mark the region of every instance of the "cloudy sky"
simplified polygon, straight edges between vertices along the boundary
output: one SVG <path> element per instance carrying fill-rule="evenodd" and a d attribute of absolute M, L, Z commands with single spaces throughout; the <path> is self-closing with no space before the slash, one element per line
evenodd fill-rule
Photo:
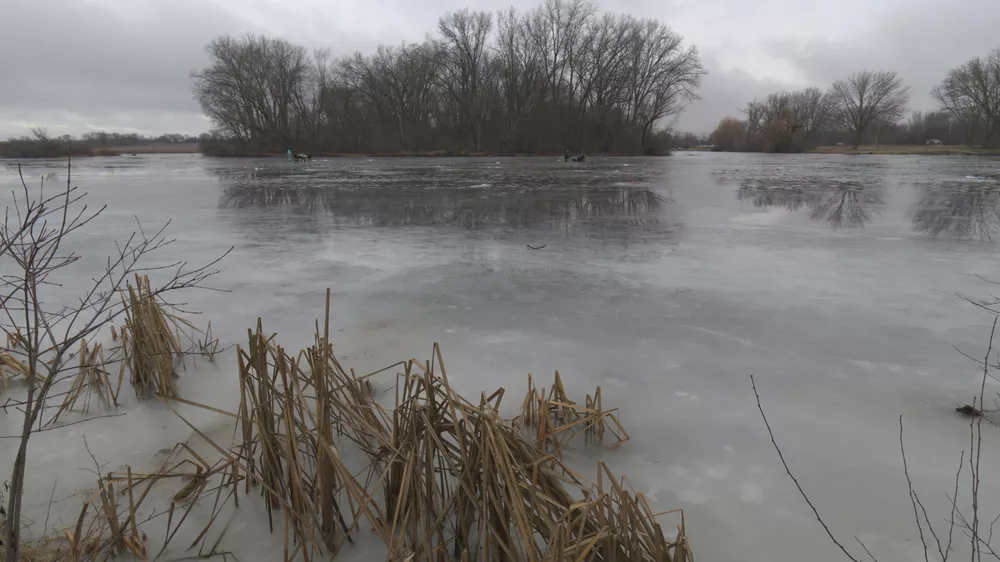
<path fill-rule="evenodd" d="M 78 134 L 92 130 L 199 133 L 211 127 L 191 97 L 189 72 L 205 63 L 203 45 L 216 35 L 255 32 L 280 36 L 308 47 L 329 47 L 339 54 L 373 49 L 377 44 L 421 40 L 445 11 L 463 8 L 495 10 L 509 4 L 489 0 L 0 0 L 0 53 L 4 53 L 0 90 L 0 138 L 26 134 L 31 127 L 43 126 L 52 134 Z M 897 70 L 910 85 L 914 109 L 932 108 L 929 92 L 949 68 L 999 47 L 1000 0 L 595 0 L 602 11 L 654 17 L 666 22 L 698 48 L 709 74 L 701 90 L 702 99 L 688 108 L 675 125 L 680 129 L 707 133 L 722 116 L 734 113 L 748 100 L 775 90 L 813 85 L 825 88 L 832 81 L 864 67 Z M 531 8 L 543 0 L 508 0 L 519 8 Z"/>

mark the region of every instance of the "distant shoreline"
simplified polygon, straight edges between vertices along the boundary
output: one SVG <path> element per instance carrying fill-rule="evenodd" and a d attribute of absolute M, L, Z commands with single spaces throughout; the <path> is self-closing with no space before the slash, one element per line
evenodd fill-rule
<path fill-rule="evenodd" d="M 972 156 L 1000 156 L 1000 148 L 987 148 L 965 145 L 887 145 L 877 146 L 863 145 L 855 149 L 849 146 L 821 146 L 802 152 L 786 154 L 829 154 L 852 155 L 911 155 L 934 156 L 967 155 Z M 713 152 L 710 148 L 697 147 L 688 149 L 678 149 L 678 152 Z M 718 151 L 720 152 L 743 153 L 764 153 L 755 151 Z"/>
<path fill-rule="evenodd" d="M 311 154 L 312 158 L 449 158 L 474 157 L 543 157 L 562 158 L 564 153 L 473 152 L 444 151 L 422 151 L 412 152 L 360 153 L 328 152 Z M 165 154 L 202 154 L 196 142 L 171 145 L 146 145 L 94 148 L 87 153 L 73 153 L 73 157 L 102 157 Z M 286 158 L 286 153 L 282 152 L 254 153 L 253 154 L 206 156 L 212 158 Z M 586 157 L 649 157 L 653 158 L 669 156 L 670 153 L 654 155 L 638 153 L 587 153 Z M 19 159 L 34 159 L 55 158 L 52 156 L 0 156 L 0 158 Z M 580 153 L 570 152 L 573 158 Z"/>
<path fill-rule="evenodd" d="M 984 156 L 1000 156 L 1000 148 L 986 148 L 964 145 L 896 145 L 862 146 L 856 149 L 848 146 L 822 146 L 808 150 L 803 154 L 878 155 L 946 156 L 953 155 Z M 421 151 L 415 152 L 357 153 L 332 152 L 311 154 L 313 158 L 434 158 L 493 157 L 543 157 L 562 158 L 563 153 L 471 152 L 444 151 Z M 147 145 L 95 148 L 88 154 L 73 153 L 74 157 L 98 157 L 165 154 L 201 154 L 197 143 L 183 143 L 170 145 Z M 649 155 L 638 153 L 590 153 L 587 157 L 662 157 L 678 152 L 710 152 L 708 148 L 698 147 L 685 149 L 676 149 L 671 154 Z M 287 154 L 280 152 L 241 155 L 207 156 L 213 158 L 284 158 Z M 13 159 L 30 159 L 53 158 L 50 156 L 1 157 Z"/>
<path fill-rule="evenodd" d="M 826 146 L 814 148 L 809 152 L 824 154 L 840 154 L 855 155 L 862 154 L 885 155 L 921 155 L 936 156 L 959 155 L 990 156 L 1000 156 L 1000 148 L 986 148 L 964 145 L 885 145 L 881 146 L 861 146 L 856 149 L 848 146 Z"/>
<path fill-rule="evenodd" d="M 564 153 L 528 153 L 506 152 L 472 152 L 450 151 L 422 151 L 418 152 L 381 152 L 370 153 L 360 152 L 356 153 L 334 152 L 313 153 L 311 158 L 357 158 L 361 157 L 374 158 L 435 158 L 490 157 L 541 157 L 564 158 Z M 649 157 L 653 158 L 669 156 L 670 154 L 649 155 L 640 153 L 586 153 L 587 158 L 596 157 Z M 257 154 L 210 156 L 221 158 L 261 157 L 286 158 L 286 153 L 259 153 Z M 571 157 L 576 157 L 580 153 L 570 152 Z"/>

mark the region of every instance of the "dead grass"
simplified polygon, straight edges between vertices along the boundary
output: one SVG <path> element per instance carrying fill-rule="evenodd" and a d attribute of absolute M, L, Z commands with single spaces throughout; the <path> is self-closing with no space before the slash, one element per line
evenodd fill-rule
<path fill-rule="evenodd" d="M 317 322 L 313 346 L 290 354 L 259 323 L 248 332 L 247 347 L 237 346 L 240 407 L 235 414 L 166 394 L 167 400 L 198 406 L 235 419 L 234 444 L 224 448 L 182 417 L 198 438 L 217 453 L 218 460 L 211 462 L 185 442 L 177 446 L 159 471 L 149 474 L 117 472 L 98 477 L 96 490 L 83 505 L 76 525 L 45 544 L 55 555 L 40 560 L 90 561 L 117 556 L 146 557 L 147 540 L 139 514 L 153 485 L 175 486 L 167 517 L 162 553 L 178 536 L 197 535 L 187 548 L 198 548 L 197 557 L 230 556 L 219 547 L 229 525 L 216 521 L 227 505 L 239 508 L 240 494 L 261 493 L 271 531 L 283 536 L 283 561 L 330 559 L 361 532 L 374 532 L 386 546 L 388 560 L 585 561 L 686 562 L 693 560 L 682 511 L 655 513 L 643 495 L 599 461 L 595 480 L 589 481 L 564 464 L 560 453 L 577 434 L 599 443 L 610 433 L 616 446 L 629 439 L 613 410 L 603 408 L 600 387 L 581 406 L 571 401 L 559 373 L 549 391 L 537 389 L 531 376 L 520 416 L 510 421 L 499 414 L 504 388 L 469 401 L 451 388 L 441 349 L 434 344 L 430 359 L 404 361 L 361 377 L 340 364 L 329 341 L 329 290 L 324 324 Z M 135 311 L 121 337 L 174 351 L 165 314 L 146 302 L 148 285 L 139 281 L 129 292 Z M 398 370 L 391 408 L 375 400 L 370 379 L 393 368 Z M 179 535 L 195 504 L 212 505 L 208 524 Z M 145 368 L 151 387 L 161 392 L 172 380 L 172 369 L 158 365 Z M 676 533 L 664 534 L 662 516 L 677 516 Z M 136 336 L 138 327 L 156 327 L 155 335 Z"/>
<path fill-rule="evenodd" d="M 837 154 L 867 154 L 890 155 L 1000 155 L 1000 148 L 986 149 L 977 146 L 955 145 L 889 145 L 869 146 L 863 145 L 856 149 L 849 146 L 825 146 L 812 149 L 812 153 Z"/>
<path fill-rule="evenodd" d="M 560 456 L 563 448 L 574 438 L 582 433 L 588 442 L 603 443 L 606 432 L 610 432 L 616 440 L 609 446 L 615 448 L 629 440 L 629 436 L 620 423 L 617 417 L 618 409 L 604 410 L 602 406 L 601 388 L 597 387 L 593 396 L 587 393 L 584 406 L 580 406 L 568 397 L 559 372 L 555 371 L 553 384 L 547 394 L 544 388 L 539 390 L 535 386 L 533 377 L 528 374 L 528 391 L 522 404 L 521 415 L 512 422 L 516 425 L 520 423 L 527 428 L 535 430 L 535 445 L 543 449 L 550 450 Z"/>
<path fill-rule="evenodd" d="M 563 464 L 558 451 L 576 430 L 599 440 L 610 429 L 621 442 L 628 438 L 611 411 L 601 410 L 599 390 L 582 408 L 569 400 L 559 376 L 548 394 L 529 389 L 529 410 L 520 419 L 546 429 L 538 434 L 542 444 L 527 438 L 520 423 L 502 418 L 499 412 L 504 388 L 470 402 L 450 387 L 440 348 L 435 345 L 430 360 L 400 362 L 393 408 L 384 408 L 372 398 L 368 380 L 342 368 L 328 342 L 328 321 L 312 347 L 292 356 L 264 332 L 260 323 L 250 335 L 247 349 L 239 348 L 241 396 L 239 457 L 248 477 L 246 485 L 258 487 L 270 509 L 282 510 L 285 559 L 313 559 L 325 553 L 336 554 L 364 519 L 387 545 L 390 560 L 689 560 L 691 556 L 682 520 L 675 539 L 669 540 L 643 496 L 634 492 L 626 479 L 618 480 L 603 463 L 599 463 L 596 483 L 590 483 Z M 367 462 L 361 471 L 353 473 L 345 466 L 342 448 L 349 445 L 364 453 Z"/>
<path fill-rule="evenodd" d="M 162 302 L 152 291 L 148 277 L 136 275 L 134 287 L 130 282 L 122 295 L 125 312 L 124 324 L 114 336 L 120 339 L 124 356 L 121 365 L 122 371 L 127 367 L 130 372 L 130 381 L 139 398 L 148 398 L 156 395 L 177 396 L 176 380 L 177 376 L 175 370 L 186 352 L 181 343 L 184 338 L 191 339 L 190 331 L 197 330 L 191 323 L 177 315 L 166 312 Z M 214 347 L 211 352 L 214 357 Z"/>
<path fill-rule="evenodd" d="M 25 341 L 23 335 L 18 331 L 6 333 L 6 345 L 4 349 L 0 350 L 0 390 L 5 390 L 10 380 L 17 378 L 27 382 L 29 378 L 33 376 L 37 377 L 37 374 L 31 374 L 28 365 L 20 358 L 24 357 Z"/>
<path fill-rule="evenodd" d="M 86 341 L 82 340 L 77 374 L 73 379 L 70 387 L 56 413 L 48 423 L 55 423 L 63 412 L 73 409 L 79 399 L 84 398 L 81 410 L 84 414 L 88 413 L 92 401 L 96 401 L 108 409 L 118 406 L 118 394 L 121 388 L 122 376 L 119 376 L 117 385 L 113 387 L 109 374 L 105 367 L 106 363 L 101 343 L 89 347 Z"/>

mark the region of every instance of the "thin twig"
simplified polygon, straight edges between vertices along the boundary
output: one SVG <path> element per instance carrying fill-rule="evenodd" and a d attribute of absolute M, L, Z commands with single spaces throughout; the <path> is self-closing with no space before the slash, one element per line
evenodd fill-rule
<path fill-rule="evenodd" d="M 872 554 L 865 544 L 856 536 L 855 535 L 855 539 L 862 547 L 873 561 L 874 562 L 878 562 L 878 561 Z"/>
<path fill-rule="evenodd" d="M 769 434 L 772 443 L 782 463 L 787 474 L 792 480 L 803 498 L 812 510 L 817 519 L 829 537 L 837 547 L 839 547 L 846 557 L 854 562 L 861 562 L 847 551 L 847 550 L 836 538 L 819 514 L 817 509 L 811 501 L 788 466 L 785 460 L 782 452 L 776 441 L 772 430 L 761 404 L 760 397 L 755 384 L 754 375 L 749 376 L 755 394 L 757 405 Z"/>
<path fill-rule="evenodd" d="M 127 411 L 122 413 L 109 414 L 98 416 L 96 416 L 85 419 L 63 424 L 56 426 L 47 426 L 41 429 L 36 429 L 31 431 L 32 434 L 59 429 L 95 420 L 104 418 L 119 417 L 127 415 Z M 1 435 L 0 439 L 19 439 L 22 437 L 18 435 Z"/>
<path fill-rule="evenodd" d="M 942 562 L 947 562 L 948 555 L 951 551 L 953 535 L 953 531 L 955 527 L 955 516 L 957 509 L 957 501 L 960 477 L 963 468 L 964 456 L 964 449 L 960 455 L 960 459 L 955 479 L 955 484 L 953 496 L 951 498 L 951 513 L 949 521 L 949 529 L 947 546 Z"/>
<path fill-rule="evenodd" d="M 972 475 L 972 535 L 973 547 L 972 560 L 981 559 L 981 552 L 977 545 L 980 541 L 979 530 L 979 502 L 980 470 L 979 472 L 982 443 L 981 425 L 983 416 L 977 416 L 970 423 L 970 430 L 973 435 L 969 436 L 974 439 L 972 446 L 976 457 L 974 463 L 971 467 Z M 983 361 L 983 374 L 979 398 L 979 408 L 983 408 L 986 381 L 989 371 L 988 361 L 990 356 L 997 323 L 1000 318 L 995 317 L 992 325 L 988 348 Z M 970 452 L 970 464 L 973 463 L 971 451 Z"/>
<path fill-rule="evenodd" d="M 904 471 L 904 475 L 907 481 L 908 491 L 911 501 L 913 512 L 924 553 L 925 562 L 929 562 L 928 546 L 924 535 L 916 500 L 912 481 L 909 475 L 908 470 L 904 444 L 903 435 L 903 424 L 902 417 L 900 414 L 899 419 L 899 429 L 900 427 L 899 439 Z"/>
<path fill-rule="evenodd" d="M 55 491 L 58 480 L 59 479 L 55 478 L 52 489 L 50 493 L 50 498 L 48 504 L 46 515 L 42 530 L 43 534 L 47 533 L 48 528 L 48 524 Z"/>
<path fill-rule="evenodd" d="M 103 466 L 97 460 L 95 456 L 89 448 L 89 444 L 87 440 L 86 435 L 83 435 L 83 439 L 85 446 L 85 448 L 92 460 L 95 466 L 98 478 L 102 480 L 103 478 Z"/>

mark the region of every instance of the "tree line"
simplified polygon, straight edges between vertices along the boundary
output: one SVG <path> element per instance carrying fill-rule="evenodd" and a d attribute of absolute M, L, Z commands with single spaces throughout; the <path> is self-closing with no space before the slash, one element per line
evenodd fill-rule
<path fill-rule="evenodd" d="M 781 152 L 799 152 L 816 146 L 842 143 L 857 147 L 863 143 L 888 144 L 918 144 L 931 143 L 980 145 L 994 148 L 1000 140 L 1000 48 L 983 57 L 977 57 L 949 71 L 943 81 L 932 90 L 932 96 L 939 106 L 935 112 L 912 112 L 908 120 L 903 121 L 909 99 L 909 89 L 895 72 L 884 70 L 863 70 L 835 83 L 825 92 L 815 88 L 789 92 L 775 92 L 762 99 L 751 100 L 741 111 L 742 118 L 724 117 L 707 140 L 718 150 Z"/>
<path fill-rule="evenodd" d="M 135 133 L 124 133 L 100 131 L 86 133 L 79 137 L 67 134 L 52 137 L 45 128 L 36 127 L 31 130 L 31 134 L 0 141 L 0 157 L 23 158 L 55 158 L 69 155 L 80 156 L 115 154 L 122 149 L 153 146 L 161 147 L 171 145 L 199 143 L 199 137 L 173 133 L 166 133 L 159 135 L 142 135 Z M 206 134 L 200 138 L 206 139 L 210 137 Z"/>
<path fill-rule="evenodd" d="M 209 65 L 192 73 L 194 95 L 215 127 L 204 149 L 211 154 L 248 154 L 292 150 L 311 153 L 484 152 L 534 153 L 576 151 L 619 153 L 655 153 L 665 149 L 667 125 L 696 95 L 704 71 L 695 48 L 684 45 L 682 37 L 657 20 L 601 13 L 588 0 L 549 0 L 528 12 L 511 8 L 495 13 L 463 9 L 440 16 L 435 34 L 418 43 L 379 46 L 373 53 L 336 57 L 328 50 L 308 51 L 284 39 L 255 35 L 218 37 L 208 44 Z"/>

